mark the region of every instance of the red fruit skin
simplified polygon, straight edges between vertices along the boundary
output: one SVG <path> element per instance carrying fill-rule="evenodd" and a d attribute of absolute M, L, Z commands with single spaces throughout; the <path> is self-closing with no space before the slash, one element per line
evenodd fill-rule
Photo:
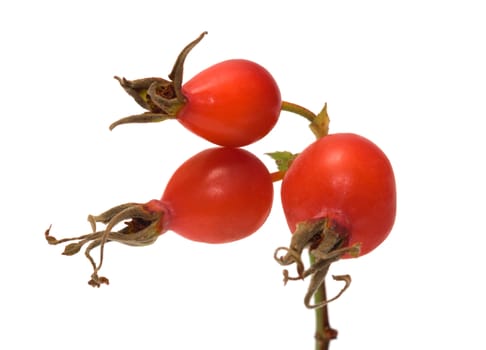
<path fill-rule="evenodd" d="M 281 104 L 281 95 L 278 85 L 270 73 L 263 67 L 251 61 L 240 59 L 233 59 L 216 64 L 199 73 L 182 86 L 182 92 L 188 101 L 177 114 L 177 118 L 181 124 L 194 133 L 217 145 L 233 147 L 241 147 L 252 143 L 266 136 L 277 122 L 280 114 Z"/>
<path fill-rule="evenodd" d="M 228 243 L 247 237 L 259 229 L 267 219 L 273 203 L 273 185 L 270 174 L 264 164 L 253 154 L 243 149 L 219 147 L 205 150 L 190 158 L 178 168 L 169 181 L 161 199 L 168 209 L 167 228 L 190 240 L 209 243 Z"/>
<path fill-rule="evenodd" d="M 372 251 L 386 239 L 394 224 L 396 213 L 396 187 L 394 173 L 389 160 L 380 148 L 366 138 L 355 134 L 344 133 L 329 135 L 317 140 L 303 151 L 292 163 L 282 182 L 281 190 L 282 204 L 290 230 L 294 233 L 297 223 L 311 219 L 328 217 L 336 220 L 338 224 L 345 227 L 349 233 L 349 246 L 361 243 L 360 256 L 364 255 Z"/>

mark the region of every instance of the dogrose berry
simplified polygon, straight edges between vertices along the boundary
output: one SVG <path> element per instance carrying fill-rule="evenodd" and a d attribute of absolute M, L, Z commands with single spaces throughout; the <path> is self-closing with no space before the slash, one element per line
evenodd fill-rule
<path fill-rule="evenodd" d="M 281 188 L 281 200 L 288 225 L 293 234 L 289 248 L 278 248 L 274 256 L 281 265 L 297 264 L 298 278 L 313 276 L 305 302 L 308 307 L 317 307 L 322 305 L 310 306 L 310 298 L 323 280 L 331 263 L 342 258 L 361 256 L 372 251 L 386 239 L 394 224 L 396 213 L 396 187 L 394 174 L 390 161 L 382 150 L 371 141 L 359 135 L 346 133 L 328 135 L 319 139 L 313 143 L 294 159 L 284 176 Z M 309 268 L 305 270 L 301 257 L 302 251 L 307 247 L 315 261 Z M 287 253 L 279 258 L 277 253 L 282 250 Z M 340 276 L 349 285 L 349 277 Z"/>
<path fill-rule="evenodd" d="M 199 136 L 217 145 L 235 147 L 245 146 L 259 140 L 269 133 L 278 121 L 282 105 L 280 90 L 273 76 L 261 65 L 245 59 L 231 59 L 216 64 L 202 71 L 183 85 L 183 67 L 185 59 L 190 50 L 202 39 L 206 31 L 201 36 L 184 48 L 176 61 L 168 80 L 161 78 L 147 78 L 130 81 L 124 78 L 115 77 L 121 85 L 147 112 L 127 117 L 114 122 L 110 127 L 110 130 L 121 124 L 155 122 L 171 119 L 176 119 L 185 127 Z"/>
<path fill-rule="evenodd" d="M 72 238 L 57 239 L 50 235 L 50 228 L 46 232 L 46 239 L 51 244 L 58 244 L 73 241 L 77 241 L 66 246 L 63 255 L 75 255 L 87 242 L 86 255 L 95 269 L 88 284 L 98 287 L 103 283 L 108 284 L 108 279 L 98 275 L 103 261 L 104 244 L 114 241 L 134 246 L 142 246 L 154 243 L 161 234 L 170 230 L 190 240 L 209 243 L 227 243 L 242 239 L 256 232 L 265 222 L 271 210 L 273 199 L 273 185 L 271 177 L 265 165 L 253 154 L 245 150 L 237 148 L 215 147 L 203 151 L 195 155 L 182 164 L 171 177 L 160 200 L 155 199 L 142 204 L 138 203 L 127 203 L 114 207 L 99 215 L 88 217 L 94 233 Z M 91 249 L 100 246 L 100 262 L 96 264 L 90 254 Z M 113 231 L 114 226 L 125 221 L 125 227 L 118 231 Z M 96 223 L 106 224 L 105 230 L 96 230 Z"/>

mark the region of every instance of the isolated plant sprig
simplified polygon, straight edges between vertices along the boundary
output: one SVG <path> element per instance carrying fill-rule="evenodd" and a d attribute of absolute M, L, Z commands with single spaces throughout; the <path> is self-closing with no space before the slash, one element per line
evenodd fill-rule
<path fill-rule="evenodd" d="M 183 76 L 186 58 L 208 33 L 203 32 L 181 50 L 167 78 L 151 77 L 132 80 L 115 76 L 120 85 L 145 111 L 116 120 L 109 126 L 110 131 L 123 124 L 160 122 L 171 119 L 176 120 L 194 134 L 218 146 L 203 150 L 187 160 L 175 171 L 160 198 L 141 203 L 132 202 L 118 205 L 98 215 L 88 215 L 92 232 L 79 236 L 58 239 L 51 235 L 51 226 L 45 232 L 45 238 L 50 245 L 65 244 L 63 255 L 73 256 L 83 250 L 93 269 L 89 284 L 95 288 L 109 283 L 109 279 L 99 274 L 103 264 L 105 247 L 111 241 L 133 246 L 152 245 L 162 234 L 172 231 L 190 240 L 213 244 L 227 243 L 246 238 L 260 229 L 270 214 L 273 198 L 273 182 L 282 181 L 280 197 L 291 236 L 289 245 L 277 248 L 274 253 L 274 260 L 283 267 L 284 284 L 297 280 L 310 280 L 303 299 L 305 307 L 316 310 L 316 350 L 327 350 L 331 340 L 337 338 L 337 331 L 330 326 L 327 305 L 341 296 L 351 283 L 349 274 L 331 277 L 344 285 L 335 297 L 327 298 L 326 279 L 332 264 L 342 259 L 355 258 L 371 252 L 384 241 L 393 227 L 396 211 L 396 189 L 393 169 L 384 152 L 368 139 L 352 133 L 329 134 L 330 121 L 326 103 L 318 114 L 297 104 L 282 100 L 279 87 L 268 70 L 255 62 L 244 59 L 233 59 L 220 62 L 202 71 L 186 82 Z M 260 159 L 242 148 L 264 138 L 279 121 L 281 112 L 289 112 L 305 118 L 314 137 L 306 148 L 297 153 L 285 151 L 267 153 L 276 161 L 277 171 L 270 173 Z M 98 263 L 91 254 L 97 247 L 100 253 Z M 295 266 L 295 274 L 288 271 Z"/>

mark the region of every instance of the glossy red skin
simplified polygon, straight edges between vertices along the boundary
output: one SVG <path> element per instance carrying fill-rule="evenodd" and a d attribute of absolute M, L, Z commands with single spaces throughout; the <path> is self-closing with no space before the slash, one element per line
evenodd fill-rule
<path fill-rule="evenodd" d="M 396 187 L 393 169 L 386 155 L 373 143 L 363 137 L 353 134 L 333 134 L 319 139 L 303 151 L 292 163 L 282 182 L 281 191 L 282 203 L 289 227 L 293 233 L 297 223 L 311 219 L 330 217 L 346 228 L 350 235 L 348 244 L 361 243 L 360 256 L 369 253 L 384 241 L 393 227 L 396 213 Z"/>
<path fill-rule="evenodd" d="M 177 117 L 181 124 L 196 134 L 215 144 L 224 146 L 239 147 L 250 144 L 264 137 L 276 124 L 280 113 L 281 105 L 281 98 L 280 91 L 276 82 L 269 72 L 261 66 L 248 60 L 236 59 L 218 63 L 199 73 L 182 86 L 182 91 L 187 100 L 183 108 L 178 112 Z"/>
<path fill-rule="evenodd" d="M 210 243 L 225 243 L 235 241 L 249 236 L 261 227 L 266 220 L 270 212 L 273 199 L 273 185 L 270 174 L 264 164 L 254 155 L 244 149 L 219 147 L 205 150 L 190 158 L 177 169 L 169 181 L 161 200 L 168 207 L 168 217 L 164 219 L 167 228 L 190 240 Z"/>

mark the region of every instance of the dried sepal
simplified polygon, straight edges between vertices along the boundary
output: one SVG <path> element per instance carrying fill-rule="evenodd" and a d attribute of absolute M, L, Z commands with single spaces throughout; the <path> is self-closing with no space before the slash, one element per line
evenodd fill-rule
<path fill-rule="evenodd" d="M 65 255 L 70 256 L 75 254 L 79 252 L 82 247 L 83 244 L 81 243 L 71 243 L 66 246 L 62 254 Z"/>
<path fill-rule="evenodd" d="M 182 94 L 182 87 L 184 64 L 185 60 L 190 51 L 199 43 L 208 32 L 204 30 L 204 32 L 200 34 L 197 38 L 188 44 L 181 52 L 177 58 L 169 77 L 173 82 L 175 90 L 176 96 L 180 101 L 184 102 L 185 98 Z"/>
<path fill-rule="evenodd" d="M 118 120 L 111 124 L 109 128 L 112 130 L 119 125 L 131 123 L 146 123 L 159 122 L 176 118 L 179 111 L 186 103 L 186 99 L 182 92 L 183 73 L 185 60 L 190 51 L 203 39 L 207 32 L 203 32 L 194 40 L 187 45 L 178 56 L 172 70 L 169 75 L 169 80 L 156 77 L 152 77 L 133 80 L 129 80 L 123 77 L 114 76 L 122 87 L 139 105 L 147 111 L 143 113 L 129 116 Z"/>
<path fill-rule="evenodd" d="M 97 275 L 103 264 L 105 244 L 109 242 L 117 242 L 132 246 L 145 246 L 154 243 L 164 230 L 164 217 L 165 213 L 163 210 L 159 211 L 149 210 L 145 204 L 127 203 L 112 208 L 98 215 L 89 215 L 88 220 L 93 231 L 92 233 L 70 238 L 57 239 L 49 234 L 51 227 L 45 231 L 45 238 L 49 244 L 54 245 L 70 242 L 64 249 L 63 254 L 69 256 L 77 254 L 86 243 L 85 255 L 93 267 L 93 272 L 89 284 L 94 287 L 98 287 L 103 284 L 109 284 L 109 280 L 105 277 Z M 101 255 L 97 264 L 91 255 L 91 251 L 99 246 Z M 104 230 L 96 231 L 97 224 L 102 224 L 106 225 Z M 123 222 L 124 227 L 117 231 L 113 231 L 114 227 Z"/>
<path fill-rule="evenodd" d="M 359 255 L 359 245 L 355 245 L 350 247 L 347 244 L 348 232 L 345 228 L 337 224 L 334 220 L 324 218 L 322 219 L 312 220 L 298 224 L 295 231 L 292 235 L 291 242 L 289 247 L 280 247 L 275 250 L 274 259 L 282 266 L 296 265 L 297 276 L 290 276 L 287 269 L 283 270 L 284 280 L 284 284 L 291 280 L 302 280 L 310 276 L 310 283 L 304 299 L 305 306 L 309 308 L 319 308 L 340 297 L 349 286 L 351 279 L 349 275 L 337 276 L 333 276 L 334 280 L 346 282 L 339 294 L 331 299 L 325 300 L 317 304 L 311 304 L 311 299 L 318 289 L 324 282 L 331 264 L 337 261 L 343 256 L 347 254 L 354 256 Z M 303 262 L 302 253 L 307 249 L 312 257 L 312 264 L 307 268 Z M 284 255 L 278 255 L 284 251 Z"/>
<path fill-rule="evenodd" d="M 310 284 L 307 292 L 304 298 L 304 303 L 307 308 L 312 309 L 320 308 L 325 306 L 331 302 L 336 300 L 347 290 L 351 283 L 351 275 L 333 275 L 332 278 L 336 281 L 342 281 L 346 284 L 342 288 L 337 295 L 330 299 L 324 300 L 316 304 L 311 304 L 312 298 L 317 291 L 319 287 L 323 284 L 328 271 L 328 269 L 320 271 L 312 276 Z"/>

